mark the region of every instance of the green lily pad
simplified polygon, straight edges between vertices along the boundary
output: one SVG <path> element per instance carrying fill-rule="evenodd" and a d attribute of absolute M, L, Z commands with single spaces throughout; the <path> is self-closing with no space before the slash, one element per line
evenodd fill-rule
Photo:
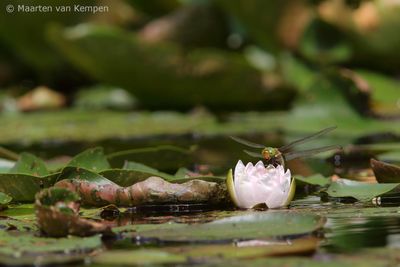
<path fill-rule="evenodd" d="M 320 174 L 317 174 L 306 177 L 302 176 L 294 176 L 294 177 L 298 182 L 315 186 L 320 186 L 322 187 L 327 185 L 330 183 L 330 179 Z"/>
<path fill-rule="evenodd" d="M 1 210 L 7 207 L 7 206 L 11 201 L 12 199 L 13 198 L 8 195 L 1 192 L 0 193 L 0 210 Z"/>
<path fill-rule="evenodd" d="M 396 183 L 372 184 L 354 181 L 345 179 L 341 179 L 340 181 L 334 182 L 330 185 L 326 191 L 327 194 L 332 197 L 351 197 L 356 199 L 360 201 L 369 201 L 378 196 L 382 195 L 391 191 L 397 188 L 400 184 Z"/>
<path fill-rule="evenodd" d="M 110 165 L 108 161 L 106 156 L 105 156 L 103 148 L 99 147 L 96 147 L 82 152 L 74 157 L 68 164 L 67 166 L 73 167 L 77 167 L 86 169 L 91 170 L 95 172 L 100 172 L 101 170 L 110 169 Z"/>
<path fill-rule="evenodd" d="M 155 230 L 137 230 L 137 235 L 144 237 L 152 237 L 160 240 L 179 241 L 185 241 L 189 242 L 194 241 L 229 240 L 257 239 L 310 233 L 322 228 L 325 222 L 324 218 L 310 213 L 301 213 L 286 211 L 270 211 L 261 213 L 253 212 L 245 212 L 241 215 L 223 219 L 199 225 L 189 225 L 185 227 L 176 228 L 165 231 L 161 229 Z"/>
<path fill-rule="evenodd" d="M 50 174 L 48 170 L 44 161 L 32 154 L 24 152 L 20 154 L 20 158 L 19 159 L 16 163 L 13 168 L 11 168 L 9 172 L 15 174 L 27 174 L 35 176 L 46 176 Z"/>
<path fill-rule="evenodd" d="M 181 264 L 194 262 L 211 263 L 217 261 L 225 260 L 240 259 L 252 259 L 262 257 L 311 253 L 316 249 L 319 241 L 315 238 L 302 238 L 290 242 L 282 241 L 281 242 L 275 241 L 265 242 L 259 241 L 239 242 L 237 246 L 227 245 L 219 245 L 174 247 L 143 249 L 133 250 L 125 250 L 109 251 L 98 255 L 93 258 L 93 263 L 112 265 L 129 265 L 133 264 L 137 265 L 148 264 Z"/>
<path fill-rule="evenodd" d="M 28 153 L 21 153 L 19 160 L 15 164 L 9 171 L 9 173 L 0 173 L 0 191 L 5 193 L 12 197 L 13 201 L 27 202 L 33 201 L 36 193 L 41 189 L 53 185 L 59 173 L 50 174 L 46 167 L 45 163 L 40 158 Z"/>
<path fill-rule="evenodd" d="M 174 176 L 164 173 L 156 171 L 143 171 L 132 169 L 128 170 L 124 169 L 109 169 L 111 170 L 106 170 L 100 173 L 102 176 L 121 186 L 125 187 L 130 186 L 138 182 L 146 180 L 147 178 L 157 176 L 155 177 L 160 177 L 168 181 L 174 180 Z"/>
<path fill-rule="evenodd" d="M 108 155 L 108 159 L 113 167 L 118 167 L 120 168 L 126 164 L 128 164 L 127 167 L 133 163 L 126 163 L 129 162 L 134 162 L 144 164 L 154 169 L 163 170 L 175 170 L 188 165 L 192 162 L 191 155 L 191 151 L 189 150 L 178 147 L 165 145 L 165 146 L 141 148 L 123 151 L 116 152 Z M 135 168 L 139 167 L 136 164 Z"/>
<path fill-rule="evenodd" d="M 76 237 L 60 238 L 47 238 L 34 236 L 34 233 L 28 232 L 0 231 L 0 241 L 2 245 L 0 248 L 0 263 L 3 264 L 22 265 L 29 264 L 50 264 L 48 263 L 83 261 L 84 257 L 95 250 L 101 248 L 102 244 L 101 239 L 99 235 L 91 237 L 81 238 Z"/>
<path fill-rule="evenodd" d="M 0 191 L 5 193 L 12 197 L 13 201 L 18 202 L 32 202 L 36 193 L 40 191 L 43 188 L 49 187 L 53 185 L 58 177 L 58 173 L 46 176 L 40 177 L 24 174 L 0 174 Z"/>

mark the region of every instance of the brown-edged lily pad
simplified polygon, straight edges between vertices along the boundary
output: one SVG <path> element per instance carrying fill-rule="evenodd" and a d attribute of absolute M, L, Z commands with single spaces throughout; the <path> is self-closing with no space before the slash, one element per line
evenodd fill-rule
<path fill-rule="evenodd" d="M 36 197 L 35 207 L 38 224 L 41 231 L 47 235 L 55 237 L 61 237 L 69 235 L 84 236 L 88 236 L 100 233 L 108 234 L 112 232 L 109 227 L 100 223 L 81 218 L 79 217 L 80 197 L 75 193 L 63 188 L 50 188 L 41 191 Z"/>
<path fill-rule="evenodd" d="M 379 183 L 396 183 L 400 182 L 400 167 L 392 164 L 387 163 L 373 159 L 371 159 L 370 162 L 372 168 L 376 178 Z"/>

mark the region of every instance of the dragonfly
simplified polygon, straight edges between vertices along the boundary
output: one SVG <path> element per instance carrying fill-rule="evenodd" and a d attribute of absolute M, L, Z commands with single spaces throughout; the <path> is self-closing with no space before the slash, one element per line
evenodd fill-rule
<path fill-rule="evenodd" d="M 255 143 L 235 136 L 230 136 L 233 140 L 239 143 L 249 147 L 257 149 L 262 149 L 258 152 L 246 150 L 243 150 L 245 153 L 253 157 L 258 158 L 265 160 L 267 164 L 271 164 L 276 166 L 278 164 L 284 166 L 285 162 L 294 159 L 311 156 L 323 152 L 336 149 L 341 149 L 341 146 L 337 145 L 324 146 L 322 147 L 299 151 L 293 151 L 292 149 L 297 146 L 305 143 L 330 132 L 337 128 L 336 126 L 332 126 L 319 131 L 315 133 L 294 141 L 286 145 L 282 146 L 278 148 L 272 147 L 268 147 L 264 145 Z"/>

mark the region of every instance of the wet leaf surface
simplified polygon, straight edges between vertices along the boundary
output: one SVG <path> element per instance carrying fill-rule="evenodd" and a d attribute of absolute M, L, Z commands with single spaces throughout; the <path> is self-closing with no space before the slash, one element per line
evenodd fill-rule
<path fill-rule="evenodd" d="M 244 212 L 239 215 L 214 221 L 209 223 L 197 225 L 190 225 L 186 227 L 178 227 L 167 231 L 159 230 L 143 230 L 137 229 L 137 234 L 141 237 L 151 237 L 156 238 L 162 241 L 179 241 L 192 242 L 197 241 L 202 242 L 224 240 L 231 243 L 234 240 L 243 240 L 302 235 L 311 233 L 322 228 L 325 222 L 324 218 L 312 214 L 291 212 L 292 211 L 269 211 L 267 212 L 256 212 L 248 213 Z"/>
<path fill-rule="evenodd" d="M 334 182 L 329 186 L 326 192 L 329 196 L 336 198 L 340 198 L 351 197 L 356 199 L 360 201 L 369 201 L 378 196 L 382 195 L 391 191 L 398 188 L 399 184 L 397 183 L 376 184 L 372 184 L 354 181 L 345 179 L 341 179 L 340 181 Z"/>
<path fill-rule="evenodd" d="M 319 239 L 311 237 L 307 237 L 289 241 L 267 241 L 257 240 L 245 242 L 239 242 L 235 245 L 213 245 L 203 246 L 205 245 L 193 246 L 167 247 L 162 249 L 158 248 L 146 249 L 109 251 L 93 258 L 94 263 L 117 265 L 146 264 L 162 264 L 175 263 L 173 264 L 214 263 L 227 260 L 252 259 L 262 257 L 303 254 L 309 254 L 314 252 L 318 245 Z"/>
<path fill-rule="evenodd" d="M 11 201 L 12 199 L 13 198 L 8 195 L 1 192 L 0 193 L 0 210 L 2 210 L 8 207 L 7 206 Z"/>
<path fill-rule="evenodd" d="M 96 172 L 99 172 L 106 169 L 110 169 L 110 165 L 104 153 L 103 148 L 97 147 L 82 152 L 74 157 L 68 164 L 67 166 L 71 167 L 75 167 L 82 168 Z"/>

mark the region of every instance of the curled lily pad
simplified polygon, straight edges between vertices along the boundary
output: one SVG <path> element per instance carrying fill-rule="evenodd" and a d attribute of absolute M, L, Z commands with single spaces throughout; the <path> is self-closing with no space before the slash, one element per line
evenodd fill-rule
<path fill-rule="evenodd" d="M 64 179 L 56 183 L 55 186 L 70 189 L 71 191 L 79 193 L 84 205 L 101 206 L 110 204 L 114 204 L 118 206 L 134 206 L 146 204 L 183 203 L 220 203 L 226 201 L 226 189 L 224 185 L 219 183 L 200 180 L 191 180 L 180 184 L 176 183 L 171 183 L 159 177 L 153 176 L 127 187 L 122 187 L 115 183 L 100 175 L 84 169 L 79 168 L 71 169 L 70 167 L 69 172 L 68 179 Z"/>
<path fill-rule="evenodd" d="M 80 204 L 80 197 L 75 193 L 63 188 L 50 188 L 41 191 L 36 197 L 35 207 L 38 224 L 41 231 L 50 236 L 57 237 L 61 237 L 69 235 L 88 236 L 100 233 L 110 233 L 111 231 L 109 227 L 100 223 L 80 218 L 78 213 Z"/>
<path fill-rule="evenodd" d="M 381 183 L 396 183 L 400 182 L 400 167 L 392 164 L 387 163 L 373 159 L 371 159 L 370 163 L 373 171 L 378 182 Z"/>

